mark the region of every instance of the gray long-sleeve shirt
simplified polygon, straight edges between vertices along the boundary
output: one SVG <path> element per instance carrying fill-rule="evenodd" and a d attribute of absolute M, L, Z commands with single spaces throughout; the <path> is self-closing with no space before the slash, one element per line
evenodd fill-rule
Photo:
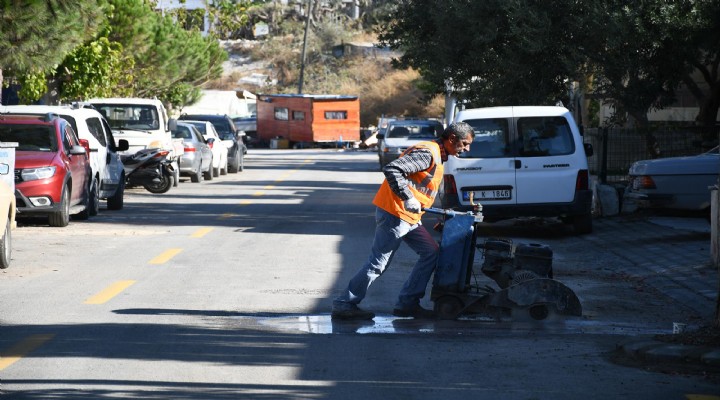
<path fill-rule="evenodd" d="M 414 148 L 410 152 L 387 164 L 382 170 L 391 189 L 400 199 L 407 200 L 413 197 L 412 191 L 409 189 L 407 176 L 411 174 L 429 169 L 432 164 L 433 158 L 432 152 L 426 148 Z M 441 149 L 441 157 L 443 161 L 446 159 L 443 146 L 442 141 L 438 141 Z"/>

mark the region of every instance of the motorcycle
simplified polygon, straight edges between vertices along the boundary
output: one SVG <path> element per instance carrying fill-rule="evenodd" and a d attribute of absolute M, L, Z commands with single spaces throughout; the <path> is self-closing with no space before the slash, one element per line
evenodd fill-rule
<path fill-rule="evenodd" d="M 122 158 L 122 160 L 126 174 L 126 186 L 130 187 L 137 186 L 142 186 L 148 191 L 155 194 L 160 194 L 168 192 L 173 185 L 175 173 L 171 162 L 168 158 L 169 151 L 158 148 L 147 148 L 140 150 L 134 154 Z"/>

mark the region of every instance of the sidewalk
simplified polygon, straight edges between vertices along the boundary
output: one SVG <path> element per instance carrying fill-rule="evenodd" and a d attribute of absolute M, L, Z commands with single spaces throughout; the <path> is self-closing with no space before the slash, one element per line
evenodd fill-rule
<path fill-rule="evenodd" d="M 718 288 L 718 271 L 711 266 L 710 245 L 710 225 L 706 220 L 699 218 L 661 217 L 650 217 L 643 219 L 635 219 L 631 225 L 626 220 L 638 217 L 622 216 L 613 218 L 595 220 L 597 224 L 617 224 L 620 229 L 614 230 L 615 237 L 601 236 L 595 240 L 603 240 L 617 244 L 610 250 L 631 262 L 627 273 L 644 277 L 643 282 L 661 291 L 694 311 L 702 322 L 712 320 Z M 625 338 L 616 345 L 618 353 L 644 364 L 671 364 L 677 367 L 700 369 L 708 369 L 720 372 L 720 347 L 682 344 L 659 340 L 656 335 Z M 648 229 L 648 224 L 654 225 L 659 229 Z M 689 326 L 686 330 L 691 331 L 699 326 Z"/>

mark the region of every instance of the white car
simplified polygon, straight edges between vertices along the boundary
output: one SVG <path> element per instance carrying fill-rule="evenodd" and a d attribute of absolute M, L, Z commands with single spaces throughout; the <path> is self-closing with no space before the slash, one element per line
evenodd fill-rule
<path fill-rule="evenodd" d="M 89 159 L 92 173 L 92 182 L 90 191 L 89 208 L 89 215 L 95 215 L 99 212 L 100 200 L 107 200 L 107 209 L 112 210 L 123 209 L 124 203 L 125 175 L 123 165 L 118 153 L 128 148 L 126 140 L 116 144 L 115 139 L 108 123 L 98 111 L 90 108 L 81 108 L 74 106 L 17 105 L 19 106 L 0 106 L 0 112 L 6 113 L 40 115 L 50 113 L 56 114 L 69 122 L 76 132 L 79 139 L 86 139 L 90 145 L 90 155 Z"/>
<path fill-rule="evenodd" d="M 217 177 L 220 175 L 227 175 L 228 171 L 228 147 L 219 136 L 213 124 L 209 121 L 189 120 L 183 120 L 182 122 L 194 125 L 208 142 L 213 154 L 213 162 L 212 171 L 213 177 Z"/>
<path fill-rule="evenodd" d="M 632 164 L 629 170 L 630 181 L 624 195 L 624 199 L 633 199 L 639 208 L 698 211 L 710 215 L 711 195 L 710 187 L 717 184 L 720 170 L 720 154 L 717 147 L 709 151 L 695 156 L 679 157 L 672 157 L 638 161 Z"/>
<path fill-rule="evenodd" d="M 584 144 L 578 128 L 570 112 L 565 107 L 531 106 L 514 107 L 494 107 L 462 110 L 457 114 L 455 121 L 463 121 L 471 125 L 476 134 L 469 151 L 457 157 L 450 157 L 445 165 L 445 178 L 440 197 L 444 208 L 472 209 L 471 201 L 482 204 L 484 220 L 489 222 L 520 217 L 559 217 L 563 222 L 572 223 L 576 233 L 590 233 L 592 229 L 592 191 L 589 185 L 588 155 L 593 155 L 590 144 Z"/>

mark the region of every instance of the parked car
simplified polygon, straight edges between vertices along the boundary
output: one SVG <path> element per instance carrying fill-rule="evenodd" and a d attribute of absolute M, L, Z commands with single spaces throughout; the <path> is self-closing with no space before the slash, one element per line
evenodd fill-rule
<path fill-rule="evenodd" d="M 244 132 L 240 132 L 236 129 L 232 119 L 227 115 L 197 114 L 184 114 L 179 117 L 179 120 L 195 120 L 208 121 L 212 123 L 221 139 L 228 149 L 228 171 L 231 173 L 236 173 L 244 169 L 244 156 L 247 152 L 247 148 L 244 142 Z"/>
<path fill-rule="evenodd" d="M 70 215 L 76 215 L 80 220 L 89 218 L 90 169 L 88 140 L 79 140 L 70 123 L 54 114 L 49 114 L 42 116 L 14 114 L 1 114 L 0 119 L 0 142 L 17 142 L 15 165 L 15 192 L 18 216 L 46 215 L 50 226 L 63 227 L 69 224 Z"/>
<path fill-rule="evenodd" d="M 414 144 L 422 141 L 433 140 L 440 137 L 444 128 L 442 124 L 436 120 L 413 120 L 394 120 L 388 123 L 387 127 L 384 131 L 376 135 L 378 141 L 378 153 L 380 168 L 384 167 L 388 163 L 396 159 L 408 148 Z"/>
<path fill-rule="evenodd" d="M 720 154 L 717 147 L 711 150 L 695 156 L 673 157 L 636 161 L 629 169 L 629 182 L 623 198 L 635 201 L 639 208 L 696 211 L 705 213 L 709 216 L 710 211 L 711 197 L 710 187 L 717 183 L 720 170 Z"/>
<path fill-rule="evenodd" d="M 250 116 L 236 116 L 232 117 L 232 119 L 236 128 L 239 132 L 244 132 L 246 136 L 244 138 L 246 145 L 251 147 L 257 145 L 259 141 L 257 135 L 257 117 L 254 115 Z"/>
<path fill-rule="evenodd" d="M 589 176 L 587 156 L 592 155 L 592 146 L 584 144 L 578 128 L 570 112 L 564 107 L 523 106 L 519 107 L 494 107 L 462 110 L 457 115 L 455 121 L 464 121 L 473 127 L 476 135 L 469 151 L 457 157 L 450 157 L 445 164 L 445 177 L 440 196 L 443 207 L 464 210 L 472 210 L 471 199 L 483 206 L 484 219 L 489 222 L 520 217 L 559 217 L 563 222 L 572 223 L 576 233 L 590 233 L 592 229 L 592 192 L 589 186 Z"/>
<path fill-rule="evenodd" d="M 16 204 L 15 196 L 11 187 L 2 179 L 0 179 L 0 226 L 2 230 L 2 235 L 0 238 L 0 269 L 4 269 L 9 267 L 11 262 L 12 248 L 12 231 L 15 226 Z M 0 174 L 5 175 L 10 174 L 9 165 L 5 164 L 0 164 Z"/>
<path fill-rule="evenodd" d="M 212 160 L 213 154 L 207 142 L 202 135 L 193 124 L 178 122 L 171 132 L 172 139 L 182 139 L 184 144 L 184 152 L 179 162 L 181 175 L 190 176 L 192 182 L 200 182 L 203 177 L 207 180 L 213 180 L 212 167 Z"/>
<path fill-rule="evenodd" d="M 220 175 L 227 175 L 228 163 L 228 149 L 220 138 L 212 123 L 208 121 L 203 121 L 183 120 L 184 123 L 188 123 L 194 125 L 206 140 L 212 151 L 213 157 L 213 177 L 217 177 Z"/>
<path fill-rule="evenodd" d="M 91 182 L 89 211 L 90 215 L 95 215 L 99 212 L 100 200 L 106 200 L 108 210 L 121 210 L 124 205 L 125 173 L 119 153 L 128 149 L 128 141 L 120 140 L 117 145 L 110 126 L 105 118 L 96 110 L 89 108 L 82 108 L 78 105 L 67 106 L 22 105 L 0 107 L 0 111 L 4 113 L 42 115 L 53 113 L 58 115 L 70 123 L 77 134 L 78 138 L 88 140 L 90 147 L 90 165 L 92 178 Z"/>

